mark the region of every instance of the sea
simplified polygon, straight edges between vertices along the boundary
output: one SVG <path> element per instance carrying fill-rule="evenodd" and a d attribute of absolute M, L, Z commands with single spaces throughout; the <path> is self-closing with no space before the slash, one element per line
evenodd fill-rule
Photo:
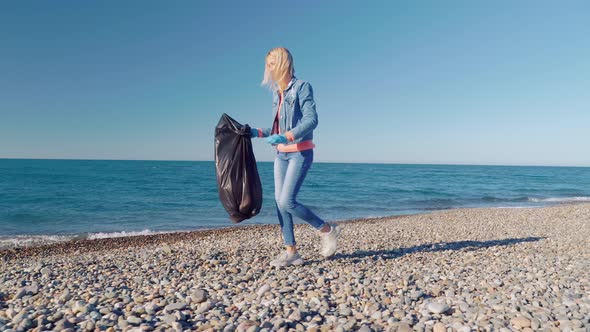
<path fill-rule="evenodd" d="M 231 222 L 219 199 L 214 161 L 157 161 L 0 159 L 0 248 L 20 247 L 66 241 L 73 239 L 91 239 L 152 234 L 260 224 L 278 224 L 274 202 L 273 162 L 258 162 L 257 166 L 263 187 L 263 207 L 258 215 L 237 225 Z M 503 208 L 540 207 L 567 203 L 590 202 L 590 167 L 491 166 L 400 164 L 313 163 L 298 197 L 298 201 L 306 205 L 328 222 L 364 218 L 427 213 L 439 210 L 476 207 Z"/>

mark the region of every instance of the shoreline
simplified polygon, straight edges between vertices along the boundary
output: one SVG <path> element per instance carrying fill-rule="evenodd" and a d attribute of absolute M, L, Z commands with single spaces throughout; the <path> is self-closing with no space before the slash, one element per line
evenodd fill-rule
<path fill-rule="evenodd" d="M 238 232 L 244 229 L 250 230 L 259 229 L 265 231 L 273 228 L 277 228 L 279 224 L 242 224 L 244 225 L 226 226 L 221 226 L 217 228 L 210 228 L 187 231 L 175 231 L 141 235 L 124 236 L 93 239 L 82 238 L 45 244 L 7 248 L 0 248 L 0 260 L 5 260 L 16 258 L 22 258 L 44 254 L 66 254 L 77 251 L 95 251 L 115 249 L 126 247 L 134 247 L 138 248 L 146 246 L 165 244 L 171 244 L 182 241 L 195 240 L 202 238 L 236 232 Z M 414 214 L 367 218 L 359 218 L 329 222 L 340 224 L 373 223 L 381 221 L 431 213 L 438 211 L 449 211 L 447 210 L 437 210 L 427 212 Z M 296 224 L 295 227 L 300 227 L 306 224 Z"/>
<path fill-rule="evenodd" d="M 490 331 L 587 331 L 590 327 L 590 203 L 519 209 L 471 208 L 435 211 L 423 214 L 343 221 L 338 253 L 327 260 L 319 255 L 320 243 L 318 233 L 306 224 L 295 224 L 298 249 L 305 261 L 304 265 L 273 269 L 268 264 L 283 248 L 278 225 L 248 225 L 211 230 L 79 241 L 0 252 L 0 330 L 173 331 L 322 331 L 397 331 L 401 332 Z"/>
<path fill-rule="evenodd" d="M 107 248 L 140 247 L 165 243 L 174 243 L 179 241 L 190 240 L 231 232 L 250 227 L 263 229 L 277 227 L 279 224 L 250 224 L 246 223 L 242 224 L 181 231 L 163 231 L 152 234 L 144 234 L 125 236 L 118 236 L 92 239 L 76 237 L 80 235 L 72 235 L 72 239 L 57 242 L 0 248 L 0 260 L 7 260 L 13 258 L 34 256 L 42 252 L 58 253 L 65 254 L 72 251 L 86 250 L 91 251 L 99 251 Z M 513 209 L 517 210 L 524 209 L 540 209 L 561 206 L 590 204 L 586 202 L 560 202 L 552 205 L 513 207 L 506 206 L 492 207 L 470 207 L 430 210 L 417 213 L 387 216 L 349 219 L 329 222 L 340 224 L 368 223 L 407 217 L 426 215 L 431 213 L 448 212 L 463 210 L 484 209 Z M 298 225 L 305 225 L 304 222 Z"/>

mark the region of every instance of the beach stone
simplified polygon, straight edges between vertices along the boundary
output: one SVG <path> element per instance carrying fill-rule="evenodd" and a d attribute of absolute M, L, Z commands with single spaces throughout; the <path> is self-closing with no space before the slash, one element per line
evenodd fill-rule
<path fill-rule="evenodd" d="M 8 319 L 12 319 L 17 313 L 14 309 L 10 308 L 8 308 L 4 313 L 5 317 L 10 318 Z"/>
<path fill-rule="evenodd" d="M 91 319 L 89 320 L 84 321 L 80 323 L 79 324 L 80 328 L 86 331 L 93 331 L 95 328 L 95 324 L 93 320 Z"/>
<path fill-rule="evenodd" d="M 175 315 L 177 321 L 182 321 L 186 320 L 186 314 L 185 314 L 181 311 L 175 311 L 174 313 L 174 317 Z"/>
<path fill-rule="evenodd" d="M 26 316 L 25 317 L 26 313 L 25 310 L 22 310 L 22 311 L 13 317 L 11 322 L 12 322 L 13 325 L 18 326 L 21 322 Z"/>
<path fill-rule="evenodd" d="M 168 312 L 169 312 L 177 310 L 182 310 L 186 308 L 186 303 L 182 302 L 177 302 L 169 304 L 163 309 Z"/>
<path fill-rule="evenodd" d="M 138 317 L 134 316 L 130 316 L 128 317 L 127 318 L 127 322 L 132 325 L 140 325 L 142 323 L 142 319 Z"/>
<path fill-rule="evenodd" d="M 39 327 L 46 324 L 48 321 L 46 316 L 44 315 L 40 315 L 35 318 L 35 320 L 38 327 Z"/>
<path fill-rule="evenodd" d="M 23 297 L 26 293 L 27 292 L 25 287 L 24 287 L 20 289 L 19 290 L 13 297 L 13 300 L 17 300 Z"/>
<path fill-rule="evenodd" d="M 175 322 L 176 324 L 177 319 L 176 316 L 169 314 L 167 315 L 166 315 L 159 317 L 160 320 L 166 324 L 172 327 Z"/>
<path fill-rule="evenodd" d="M 117 293 L 113 291 L 108 291 L 104 293 L 104 295 L 107 299 L 111 299 L 117 297 Z"/>
<path fill-rule="evenodd" d="M 256 321 L 248 320 L 245 321 L 244 321 L 239 324 L 238 325 L 236 329 L 237 332 L 246 332 L 251 327 L 257 327 L 258 325 L 258 324 Z"/>
<path fill-rule="evenodd" d="M 423 297 L 424 295 L 425 294 L 421 291 L 413 291 L 410 296 L 412 300 L 416 301 Z"/>
<path fill-rule="evenodd" d="M 191 294 L 191 298 L 193 302 L 197 303 L 201 303 L 206 301 L 207 299 L 207 293 L 205 290 L 201 289 L 197 289 Z"/>
<path fill-rule="evenodd" d="M 510 320 L 511 325 L 517 328 L 521 329 L 526 328 L 531 326 L 531 321 L 528 319 L 522 316 L 518 316 Z"/>
<path fill-rule="evenodd" d="M 70 300 L 72 296 L 71 295 L 69 291 L 67 289 L 61 293 L 59 297 L 60 302 L 66 302 Z"/>
<path fill-rule="evenodd" d="M 540 328 L 541 324 L 540 320 L 536 318 L 532 318 L 534 319 L 531 319 L 531 323 L 530 327 L 534 330 L 538 330 Z"/>
<path fill-rule="evenodd" d="M 74 325 L 65 319 L 61 319 L 55 323 L 55 327 L 54 330 L 58 330 L 60 331 L 64 330 L 68 328 L 72 328 Z"/>
<path fill-rule="evenodd" d="M 397 332 L 413 332 L 414 330 L 415 329 L 411 328 L 409 324 L 405 323 L 400 323 L 398 326 Z"/>
<path fill-rule="evenodd" d="M 445 303 L 432 302 L 427 305 L 428 312 L 429 311 L 432 313 L 439 314 L 444 313 L 450 309 L 448 305 Z"/>
<path fill-rule="evenodd" d="M 111 309 L 107 307 L 104 307 L 99 309 L 99 313 L 103 315 L 107 315 L 111 313 Z"/>
<path fill-rule="evenodd" d="M 369 326 L 364 325 L 357 331 L 360 332 L 372 332 L 371 328 L 367 327 Z"/>
<path fill-rule="evenodd" d="M 288 319 L 296 322 L 301 320 L 302 318 L 301 313 L 299 309 L 295 309 L 289 316 Z"/>
<path fill-rule="evenodd" d="M 145 312 L 150 315 L 153 315 L 158 311 L 159 307 L 154 303 L 149 303 L 144 306 L 144 308 Z"/>
<path fill-rule="evenodd" d="M 163 252 L 165 252 L 167 254 L 171 254 L 172 252 L 172 248 L 167 244 L 163 244 L 161 248 Z"/>
<path fill-rule="evenodd" d="M 208 301 L 200 304 L 198 309 L 195 312 L 196 315 L 202 314 L 210 310 L 213 306 L 212 302 Z"/>
<path fill-rule="evenodd" d="M 371 313 L 371 318 L 375 320 L 380 320 L 382 317 L 382 313 L 379 311 L 377 311 L 372 314 Z"/>
<path fill-rule="evenodd" d="M 236 326 L 234 324 L 230 323 L 228 324 L 224 327 L 223 332 L 232 332 L 236 331 Z"/>
<path fill-rule="evenodd" d="M 445 324 L 441 323 L 442 322 L 438 322 L 434 324 L 432 329 L 433 331 L 434 332 L 446 332 L 446 329 Z"/>
<path fill-rule="evenodd" d="M 267 321 L 265 322 L 261 325 L 259 326 L 261 329 L 265 329 L 270 330 L 273 328 L 273 324 L 271 322 Z"/>
<path fill-rule="evenodd" d="M 175 322 L 174 324 L 173 322 L 172 328 L 174 331 L 179 332 L 183 331 L 182 323 L 181 325 L 179 322 Z"/>
<path fill-rule="evenodd" d="M 18 328 L 25 331 L 31 329 L 33 326 L 33 322 L 28 318 L 24 318 L 20 324 L 19 324 Z"/>
<path fill-rule="evenodd" d="M 469 304 L 465 303 L 461 303 L 460 305 L 459 303 L 459 308 L 462 312 L 466 313 L 469 309 L 470 308 Z"/>
<path fill-rule="evenodd" d="M 26 293 L 30 295 L 34 295 L 38 293 L 39 289 L 39 287 L 37 283 L 33 283 L 32 285 L 25 287 Z"/>
<path fill-rule="evenodd" d="M 284 319 L 280 317 L 276 317 L 276 318 L 271 321 L 271 322 L 273 325 L 273 327 L 275 330 L 280 328 L 285 324 L 285 320 Z"/>
<path fill-rule="evenodd" d="M 90 311 L 94 310 L 93 306 L 83 301 L 75 301 L 71 308 L 73 313 L 75 314 L 79 313 L 83 313 L 84 314 L 89 312 Z"/>
<path fill-rule="evenodd" d="M 258 299 L 259 298 L 261 297 L 271 289 L 270 285 L 266 284 L 262 285 L 257 292 Z"/>

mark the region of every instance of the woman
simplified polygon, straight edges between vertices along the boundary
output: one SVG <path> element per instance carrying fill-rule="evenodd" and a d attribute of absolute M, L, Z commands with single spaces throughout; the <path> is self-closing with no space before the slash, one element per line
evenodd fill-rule
<path fill-rule="evenodd" d="M 252 128 L 252 137 L 266 137 L 267 142 L 276 147 L 277 153 L 274 162 L 275 198 L 278 217 L 286 250 L 270 262 L 271 266 L 286 266 L 303 264 L 303 260 L 297 251 L 293 228 L 293 216 L 300 218 L 319 230 L 323 241 L 322 255 L 326 257 L 332 256 L 336 252 L 337 240 L 341 228 L 336 225 L 331 225 L 324 221 L 305 206 L 296 201 L 297 194 L 313 161 L 313 131 L 318 123 L 312 88 L 309 83 L 297 79 L 294 75 L 293 59 L 289 51 L 285 48 L 274 48 L 267 53 L 265 60 L 265 70 L 262 85 L 270 88 L 273 92 L 273 105 L 274 119 L 272 128 Z"/>

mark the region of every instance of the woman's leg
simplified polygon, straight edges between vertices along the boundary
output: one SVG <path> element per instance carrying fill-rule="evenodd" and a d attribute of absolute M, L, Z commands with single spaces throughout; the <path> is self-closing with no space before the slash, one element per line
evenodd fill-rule
<path fill-rule="evenodd" d="M 286 154 L 287 164 L 286 170 L 283 168 L 280 169 L 285 172 L 282 181 L 282 185 L 278 191 L 277 204 L 279 210 L 284 212 L 283 217 L 288 213 L 291 230 L 290 228 L 291 235 L 293 227 L 292 216 L 295 216 L 305 221 L 315 228 L 321 231 L 325 226 L 325 222 L 304 205 L 297 202 L 296 198 L 308 171 L 313 161 L 313 150 L 305 150 L 307 151 L 288 153 Z M 285 219 L 283 219 L 284 226 L 288 225 Z M 277 173 L 275 171 L 275 182 Z"/>
<path fill-rule="evenodd" d="M 275 157 L 274 164 L 275 199 L 275 205 L 277 210 L 277 214 L 281 228 L 285 245 L 289 247 L 296 246 L 293 229 L 293 217 L 289 212 L 281 208 L 279 203 L 284 182 L 289 163 L 287 159 L 287 155 L 284 153 L 278 153 Z"/>

